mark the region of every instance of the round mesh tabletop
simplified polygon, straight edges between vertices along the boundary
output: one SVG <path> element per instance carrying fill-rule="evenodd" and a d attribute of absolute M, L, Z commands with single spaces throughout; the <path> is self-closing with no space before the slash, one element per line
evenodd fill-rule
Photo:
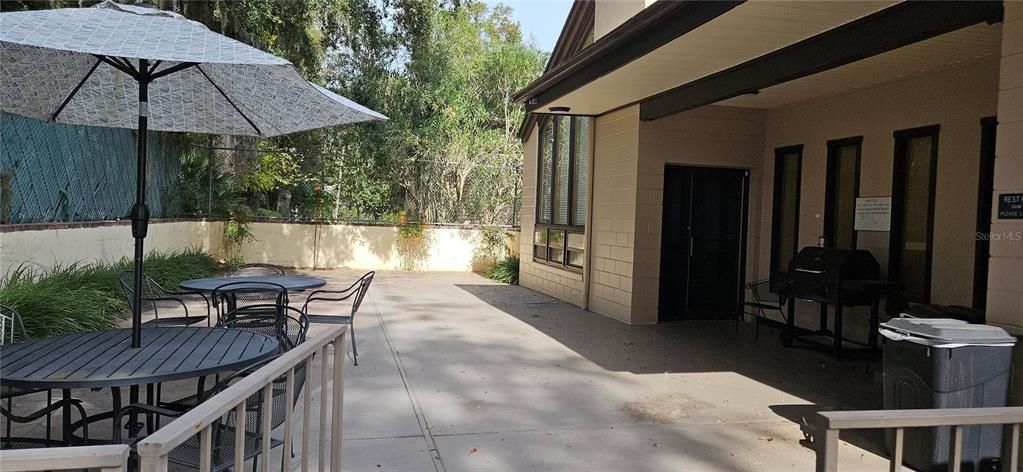
<path fill-rule="evenodd" d="M 183 281 L 179 285 L 183 288 L 196 291 L 211 292 L 223 285 L 244 282 L 251 282 L 255 284 L 264 283 L 270 283 L 282 286 L 291 291 L 298 291 L 325 286 L 326 281 L 320 278 L 305 276 L 236 276 L 234 277 L 217 277 L 197 279 Z M 243 285 L 231 285 L 236 289 L 246 287 Z M 258 284 L 253 286 L 258 289 Z"/>
<path fill-rule="evenodd" d="M 79 333 L 34 339 L 24 342 L 0 346 L 0 380 L 6 386 L 26 388 L 63 389 L 92 388 L 149 384 L 187 378 L 193 378 L 229 370 L 236 370 L 272 358 L 278 351 L 279 341 L 264 334 L 234 329 L 202 327 L 162 327 L 158 328 L 142 328 L 142 348 L 131 348 L 131 329 L 124 329 Z"/>

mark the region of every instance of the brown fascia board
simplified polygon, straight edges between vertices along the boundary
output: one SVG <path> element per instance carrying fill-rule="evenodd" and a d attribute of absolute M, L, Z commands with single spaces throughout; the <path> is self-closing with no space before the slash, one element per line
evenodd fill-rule
<path fill-rule="evenodd" d="M 529 100 L 558 86 L 570 88 L 574 85 L 563 83 L 569 79 L 582 83 L 590 82 L 642 56 L 742 3 L 745 0 L 723 1 L 689 0 L 658 0 L 590 45 L 574 52 L 585 38 L 588 31 L 580 25 L 591 26 L 596 3 L 592 0 L 576 0 L 544 74 L 511 97 L 515 102 L 526 104 L 527 116 L 518 130 L 521 141 L 527 140 L 536 118 L 532 114 L 536 107 L 528 104 Z M 554 91 L 559 96 L 568 92 Z M 576 48 L 568 47 L 574 43 Z"/>
<path fill-rule="evenodd" d="M 545 68 L 546 73 L 577 54 L 583 47 L 583 43 L 592 29 L 595 9 L 595 0 L 575 0 L 567 16 L 565 23 Z M 527 114 L 520 125 L 518 135 L 521 141 L 525 142 L 537 120 L 533 114 Z"/>
<path fill-rule="evenodd" d="M 642 56 L 735 7 L 743 1 L 658 0 L 566 61 L 555 66 L 513 96 L 513 100 L 523 104 L 533 98 L 550 92 L 569 79 L 585 83 L 596 79 Z"/>

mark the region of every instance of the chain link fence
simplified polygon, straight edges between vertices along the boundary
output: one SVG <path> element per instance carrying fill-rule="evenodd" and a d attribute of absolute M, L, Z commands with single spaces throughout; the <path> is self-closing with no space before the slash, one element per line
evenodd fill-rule
<path fill-rule="evenodd" d="M 240 190 L 236 175 L 244 162 L 259 162 L 260 156 L 268 151 L 259 149 L 255 140 L 155 132 L 150 135 L 149 146 L 147 202 L 154 218 L 225 216 L 226 203 L 244 206 L 257 219 L 286 221 L 307 220 L 372 223 L 419 221 L 424 223 L 517 226 L 519 222 L 521 166 L 517 156 L 503 156 L 507 165 L 472 162 L 421 160 L 389 170 L 395 177 L 367 190 L 357 182 L 307 178 L 271 190 L 259 192 Z M 0 223 L 77 222 L 124 218 L 133 201 L 136 155 L 134 130 L 58 125 L 2 113 L 2 131 L 0 147 Z M 377 192 L 373 197 L 380 202 L 372 211 L 350 203 L 349 192 Z"/>

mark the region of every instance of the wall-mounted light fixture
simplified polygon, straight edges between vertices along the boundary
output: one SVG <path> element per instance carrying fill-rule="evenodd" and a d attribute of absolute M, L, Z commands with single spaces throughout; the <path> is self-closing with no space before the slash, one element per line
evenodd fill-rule
<path fill-rule="evenodd" d="M 553 106 L 555 107 L 550 107 L 549 110 L 552 113 L 567 113 L 570 111 L 570 107 L 564 106 Z"/>

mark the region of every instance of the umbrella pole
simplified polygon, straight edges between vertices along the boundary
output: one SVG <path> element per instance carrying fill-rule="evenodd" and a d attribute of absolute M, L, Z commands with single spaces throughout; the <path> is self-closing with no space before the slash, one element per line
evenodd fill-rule
<path fill-rule="evenodd" d="M 137 154 L 136 199 L 130 214 L 133 237 L 135 241 L 132 316 L 132 348 L 141 348 L 141 329 L 142 321 L 141 317 L 143 292 L 143 276 L 144 240 L 147 234 L 149 218 L 149 210 L 145 203 L 148 119 L 148 86 L 150 79 L 148 71 L 148 60 L 142 59 L 139 62 L 139 73 L 137 77 L 139 96 L 139 109 L 137 139 Z"/>

